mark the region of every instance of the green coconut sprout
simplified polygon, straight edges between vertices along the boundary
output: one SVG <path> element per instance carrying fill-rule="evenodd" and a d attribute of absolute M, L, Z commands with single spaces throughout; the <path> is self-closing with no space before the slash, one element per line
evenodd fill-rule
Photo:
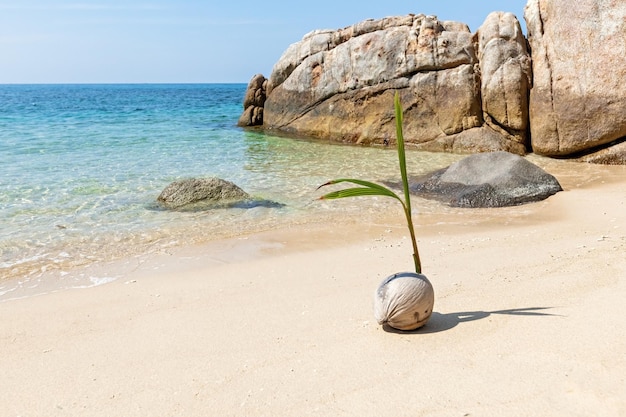
<path fill-rule="evenodd" d="M 397 147 L 399 162 L 404 194 L 404 200 L 389 188 L 372 182 L 355 179 L 338 179 L 332 180 L 322 185 L 317 189 L 330 185 L 346 182 L 358 185 L 357 187 L 348 188 L 336 191 L 323 195 L 320 199 L 327 200 L 351 197 L 368 196 L 384 196 L 391 197 L 399 201 L 404 211 L 413 247 L 413 255 L 416 273 L 421 274 L 421 264 L 412 220 L 409 187 L 406 166 L 405 150 L 403 134 L 403 113 L 398 92 L 396 92 L 394 100 L 396 127 Z"/>

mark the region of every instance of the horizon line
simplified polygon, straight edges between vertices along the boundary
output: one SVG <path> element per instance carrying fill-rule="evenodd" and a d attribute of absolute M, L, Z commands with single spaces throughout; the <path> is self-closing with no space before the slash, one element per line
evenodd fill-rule
<path fill-rule="evenodd" d="M 221 84 L 248 84 L 248 82 L 227 81 L 229 82 L 0 82 L 0 85 L 6 86 L 9 85 L 186 85 Z"/>

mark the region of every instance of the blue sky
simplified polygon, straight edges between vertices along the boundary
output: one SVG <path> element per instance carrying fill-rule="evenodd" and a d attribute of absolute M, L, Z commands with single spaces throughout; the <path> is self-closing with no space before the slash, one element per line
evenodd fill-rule
<path fill-rule="evenodd" d="M 197 0 L 60 0 L 0 0 L 0 83 L 62 83 L 247 82 L 256 73 L 270 74 L 273 65 L 288 46 L 313 29 L 335 29 L 347 26 L 365 19 L 412 13 L 435 14 L 441 19 L 466 22 L 474 32 L 491 11 L 501 10 L 516 13 L 524 29 L 523 10 L 526 0 L 461 0 L 401 1 L 361 0 L 357 1 L 321 0 L 303 2 L 270 0 L 261 1 Z"/>

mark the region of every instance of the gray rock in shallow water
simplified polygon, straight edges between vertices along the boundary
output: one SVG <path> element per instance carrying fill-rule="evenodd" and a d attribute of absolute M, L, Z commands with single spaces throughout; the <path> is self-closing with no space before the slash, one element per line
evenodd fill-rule
<path fill-rule="evenodd" d="M 499 207 L 517 205 L 542 200 L 562 190 L 560 185 L 556 178 L 522 157 L 506 152 L 494 152 L 472 155 L 429 175 L 411 185 L 411 191 L 426 198 L 436 199 L 456 207 Z"/>
<path fill-rule="evenodd" d="M 178 209 L 188 205 L 201 202 L 205 203 L 212 204 L 245 200 L 251 197 L 239 187 L 231 182 L 218 178 L 191 178 L 172 182 L 161 193 L 157 199 L 158 203 L 163 207 L 169 209 Z"/>

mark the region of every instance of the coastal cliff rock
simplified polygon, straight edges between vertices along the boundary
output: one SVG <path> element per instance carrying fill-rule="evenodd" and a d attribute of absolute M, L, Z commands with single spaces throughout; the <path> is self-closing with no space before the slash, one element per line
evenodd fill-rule
<path fill-rule="evenodd" d="M 238 124 L 240 126 L 257 126 L 263 124 L 264 105 L 266 100 L 266 93 L 267 79 L 261 74 L 256 74 L 251 80 L 248 85 L 243 105 L 244 111 L 240 117 Z"/>
<path fill-rule="evenodd" d="M 500 207 L 516 205 L 543 200 L 562 190 L 557 179 L 540 168 L 520 156 L 504 152 L 494 152 L 469 156 L 412 184 L 410 190 L 423 197 L 442 201 L 451 206 L 458 207 Z"/>
<path fill-rule="evenodd" d="M 239 125 L 243 126 L 262 125 L 266 130 L 360 144 L 391 144 L 395 137 L 393 95 L 398 90 L 403 105 L 405 139 L 408 146 L 423 150 L 467 153 L 505 151 L 521 155 L 529 151 L 553 157 L 565 157 L 580 161 L 610 164 L 626 164 L 626 66 L 626 4 L 617 0 L 529 0 L 524 13 L 528 30 L 528 40 L 524 37 L 518 20 L 512 13 L 492 12 L 474 35 L 464 23 L 440 21 L 434 16 L 410 15 L 364 21 L 340 30 L 317 30 L 305 35 L 302 40 L 289 46 L 276 64 L 268 80 L 257 74 L 250 83 Z"/>
<path fill-rule="evenodd" d="M 290 133 L 353 143 L 372 144 L 388 143 L 396 136 L 392 103 L 394 91 L 399 91 L 405 114 L 405 135 L 407 143 L 422 150 L 469 152 L 504 150 L 522 154 L 526 151 L 524 123 L 484 124 L 481 96 L 480 67 L 476 52 L 476 39 L 464 23 L 438 21 L 435 16 L 410 15 L 366 21 L 337 31 L 322 30 L 309 33 L 299 42 L 291 45 L 276 64 L 269 79 L 264 110 L 264 127 Z"/>
<path fill-rule="evenodd" d="M 530 107 L 532 147 L 536 153 L 552 156 L 576 156 L 580 153 L 586 153 L 582 160 L 610 163 L 626 163 L 626 147 L 623 143 L 626 133 L 626 43 L 626 3 L 619 0 L 529 0 L 525 10 L 529 42 L 532 47 L 534 84 L 530 94 Z"/>
<path fill-rule="evenodd" d="M 218 178 L 213 177 L 211 178 L 192 178 L 175 181 L 168 185 L 157 198 L 157 202 L 163 207 L 167 209 L 179 209 L 188 207 L 195 204 L 194 209 L 198 204 L 207 205 L 213 205 L 226 202 L 240 201 L 248 199 L 250 196 L 238 186 L 231 182 Z"/>

